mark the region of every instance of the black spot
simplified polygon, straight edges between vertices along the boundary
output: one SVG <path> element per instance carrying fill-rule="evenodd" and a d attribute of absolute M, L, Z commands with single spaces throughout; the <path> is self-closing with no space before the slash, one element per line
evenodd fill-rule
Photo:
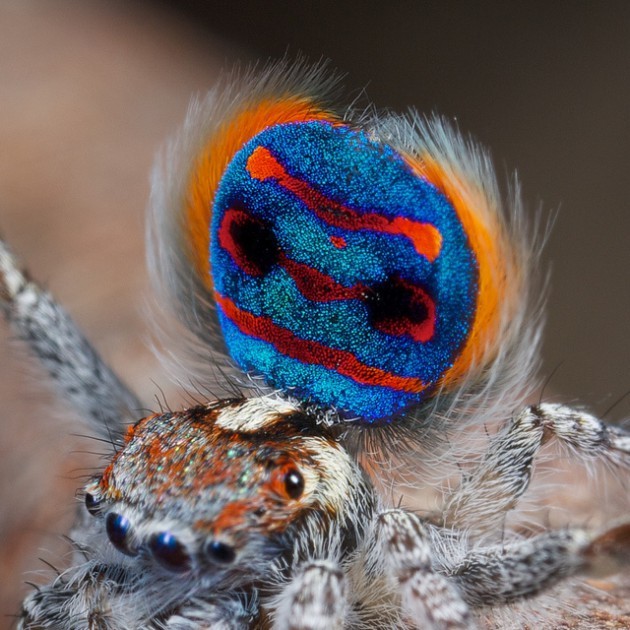
<path fill-rule="evenodd" d="M 392 278 L 390 278 L 374 287 L 365 294 L 365 302 L 370 306 L 371 316 L 374 321 L 392 320 L 406 318 L 418 322 L 424 322 L 428 315 L 428 310 L 422 302 L 415 300 L 412 291 Z"/>
<path fill-rule="evenodd" d="M 370 323 L 372 327 L 388 334 L 399 336 L 409 334 L 415 339 L 426 340 L 432 336 L 432 327 L 429 322 L 434 316 L 434 308 L 432 300 L 422 287 L 398 277 L 391 277 L 386 280 L 367 289 L 363 296 L 363 300 L 368 308 Z"/>
<path fill-rule="evenodd" d="M 267 223 L 242 211 L 238 216 L 239 220 L 232 221 L 230 225 L 230 234 L 238 251 L 237 256 L 243 266 L 247 266 L 256 270 L 259 275 L 267 274 L 278 262 L 279 256 L 279 247 L 271 226 Z"/>

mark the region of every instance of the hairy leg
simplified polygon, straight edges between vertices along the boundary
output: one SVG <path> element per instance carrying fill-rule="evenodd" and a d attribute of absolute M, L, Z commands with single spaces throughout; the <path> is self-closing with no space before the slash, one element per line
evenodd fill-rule
<path fill-rule="evenodd" d="M 248 630 L 256 614 L 253 606 L 248 602 L 235 599 L 224 601 L 220 603 L 195 599 L 183 606 L 179 612 L 169 617 L 162 627 L 167 630 Z"/>
<path fill-rule="evenodd" d="M 275 621 L 273 626 L 274 630 L 334 630 L 343 628 L 347 612 L 347 602 L 346 583 L 342 570 L 335 563 L 327 561 L 313 561 L 305 565 L 292 579 L 280 596 Z"/>
<path fill-rule="evenodd" d="M 481 463 L 467 475 L 446 502 L 443 513 L 443 524 L 448 527 L 473 529 L 476 534 L 483 534 L 496 528 L 497 519 L 514 507 L 530 483 L 533 461 L 542 445 L 551 439 L 556 439 L 582 460 L 599 461 L 615 467 L 630 467 L 630 434 L 619 428 L 608 426 L 592 415 L 562 405 L 552 404 L 542 404 L 526 408 L 492 439 Z"/>
<path fill-rule="evenodd" d="M 398 509 L 384 512 L 378 516 L 373 533 L 373 539 L 369 544 L 373 558 L 369 563 L 376 567 L 380 565 L 401 595 L 401 603 L 404 613 L 415 627 L 436 630 L 450 630 L 469 629 L 474 627 L 468 608 L 454 585 L 444 576 L 434 571 L 434 538 L 431 534 L 431 526 L 414 514 Z"/>
<path fill-rule="evenodd" d="M 460 561 L 450 567 L 445 567 L 446 574 L 453 579 L 466 602 L 473 607 L 501 605 L 542 592 L 563 579 L 579 573 L 584 573 L 599 577 L 613 573 L 630 566 L 630 523 L 626 523 L 594 534 L 581 529 L 570 529 L 546 532 L 531 539 L 507 545 L 472 550 Z"/>
<path fill-rule="evenodd" d="M 79 330 L 65 310 L 45 291 L 29 279 L 5 244 L 0 240 L 0 306 L 17 335 L 25 342 L 50 375 L 61 395 L 71 403 L 91 424 L 100 435 L 110 439 L 123 433 L 127 423 L 136 418 L 142 406 L 136 397 L 104 362 Z"/>

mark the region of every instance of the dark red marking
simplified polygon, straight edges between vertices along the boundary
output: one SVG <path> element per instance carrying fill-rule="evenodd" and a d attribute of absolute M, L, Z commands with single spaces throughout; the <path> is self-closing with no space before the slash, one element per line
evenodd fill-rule
<path fill-rule="evenodd" d="M 349 377 L 361 384 L 386 387 L 398 391 L 410 393 L 419 393 L 427 387 L 421 379 L 399 376 L 376 367 L 366 365 L 350 352 L 333 348 L 319 342 L 299 338 L 291 331 L 276 324 L 268 317 L 258 316 L 239 308 L 233 301 L 215 291 L 215 299 L 225 315 L 246 335 L 271 343 L 281 354 L 308 364 L 319 365 Z"/>
<path fill-rule="evenodd" d="M 305 264 L 294 261 L 282 253 L 280 257 L 280 262 L 287 271 L 304 297 L 312 301 L 323 302 L 361 298 L 365 290 L 362 285 L 356 285 L 352 287 L 345 287 L 329 276 Z"/>
<path fill-rule="evenodd" d="M 330 225 L 352 231 L 367 230 L 404 236 L 410 239 L 419 255 L 426 257 L 430 262 L 434 262 L 441 250 L 442 237 L 436 227 L 428 223 L 422 223 L 403 217 L 389 218 L 376 213 L 360 213 L 328 198 L 306 182 L 289 175 L 283 166 L 267 148 L 259 146 L 252 152 L 247 162 L 247 169 L 251 177 L 258 180 L 275 179 L 282 187 L 291 192 L 321 219 Z"/>
<path fill-rule="evenodd" d="M 430 296 L 421 288 L 400 277 L 392 277 L 379 284 L 371 287 L 364 295 L 364 301 L 368 306 L 370 314 L 370 321 L 373 327 L 387 334 L 398 336 L 410 335 L 414 341 L 423 343 L 429 341 L 434 335 L 436 318 L 435 305 Z"/>
<path fill-rule="evenodd" d="M 329 239 L 333 246 L 339 249 L 343 249 L 347 246 L 347 242 L 346 241 L 343 237 L 339 236 L 330 236 Z"/>

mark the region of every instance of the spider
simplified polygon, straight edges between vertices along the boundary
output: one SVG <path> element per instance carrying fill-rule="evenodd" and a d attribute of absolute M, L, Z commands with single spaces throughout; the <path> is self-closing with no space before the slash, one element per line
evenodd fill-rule
<path fill-rule="evenodd" d="M 60 391 L 113 447 L 108 466 L 83 488 L 84 502 L 71 535 L 74 547 L 72 566 L 25 598 L 19 628 L 285 629 L 372 628 L 460 629 L 483 624 L 486 612 L 538 594 L 576 574 L 603 575 L 626 569 L 630 558 L 630 521 L 617 522 L 596 530 L 572 526 L 523 536 L 504 525 L 530 484 L 534 462 L 542 445 L 554 439 L 581 460 L 605 463 L 624 476 L 630 463 L 630 435 L 580 410 L 553 403 L 524 404 L 535 384 L 541 306 L 531 287 L 537 254 L 516 193 L 504 211 L 491 165 L 484 152 L 441 119 L 376 114 L 335 107 L 336 79 L 327 78 L 325 66 L 281 63 L 221 85 L 191 108 L 184 128 L 167 149 L 153 176 L 148 258 L 161 308 L 172 312 L 157 323 L 162 332 L 187 346 L 186 374 L 215 390 L 223 385 L 229 394 L 179 411 L 164 410 L 136 420 L 142 405 L 102 360 L 59 304 L 28 277 L 6 245 L 0 244 L 0 302 L 10 323 L 45 367 Z M 423 514 L 398 504 L 387 490 L 387 476 L 404 473 L 414 486 L 439 488 L 440 504 Z M 499 423 L 482 453 L 475 451 L 476 434 Z M 456 483 L 447 476 L 449 468 L 460 471 Z"/>

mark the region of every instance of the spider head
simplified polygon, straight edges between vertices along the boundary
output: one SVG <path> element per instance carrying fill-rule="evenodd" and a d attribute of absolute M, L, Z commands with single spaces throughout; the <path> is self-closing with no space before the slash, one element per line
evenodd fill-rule
<path fill-rule="evenodd" d="M 101 520 L 110 543 L 121 553 L 144 558 L 149 564 L 174 573 L 193 573 L 217 580 L 252 574 L 252 562 L 259 568 L 261 559 L 272 561 L 295 551 L 296 545 L 313 545 L 307 538 L 324 524 L 338 527 L 345 545 L 374 500 L 363 473 L 337 441 L 294 404 L 272 398 L 228 400 L 179 412 L 148 416 L 128 431 L 124 448 L 114 457 L 101 478 L 86 487 L 86 509 Z"/>

